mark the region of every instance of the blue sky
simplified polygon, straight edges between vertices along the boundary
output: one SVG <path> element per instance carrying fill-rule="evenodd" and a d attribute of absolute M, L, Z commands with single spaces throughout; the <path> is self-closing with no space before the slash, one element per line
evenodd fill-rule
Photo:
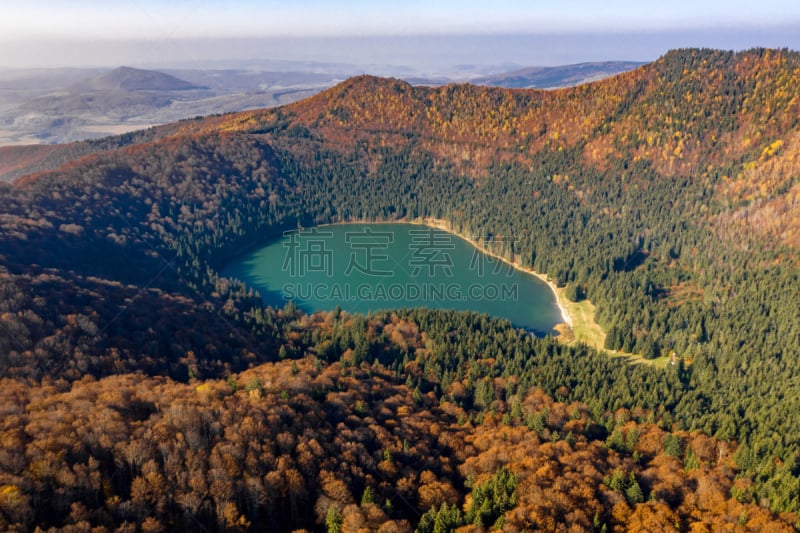
<path fill-rule="evenodd" d="M 497 0 L 489 1 L 461 0 L 348 0 L 344 1 L 294 0 L 3 0 L 0 21 L 0 65 L 97 64 L 108 61 L 113 50 L 135 61 L 137 46 L 142 60 L 154 54 L 153 44 L 233 39 L 328 39 L 332 46 L 337 39 L 357 37 L 404 38 L 415 35 L 486 36 L 488 40 L 504 35 L 607 35 L 642 34 L 694 36 L 684 41 L 674 39 L 663 42 L 667 47 L 691 46 L 709 36 L 728 34 L 727 40 L 706 39 L 713 47 L 742 48 L 761 45 L 800 48 L 800 1 L 748 0 L 674 0 L 659 2 L 636 0 Z M 632 55 L 633 51 L 622 43 L 617 45 L 620 54 Z M 91 45 L 101 42 L 106 48 L 93 51 Z M 165 56 L 179 58 L 173 46 Z M 344 59 L 355 59 L 351 50 Z M 220 54 L 219 47 L 208 50 Z M 332 52 L 322 45 L 321 52 Z"/>

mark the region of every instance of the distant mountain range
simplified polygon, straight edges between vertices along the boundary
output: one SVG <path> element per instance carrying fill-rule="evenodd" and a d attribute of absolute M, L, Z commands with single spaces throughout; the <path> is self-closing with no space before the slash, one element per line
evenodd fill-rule
<path fill-rule="evenodd" d="M 79 91 L 113 91 L 117 90 L 130 91 L 178 91 L 202 88 L 171 75 L 156 71 L 133 68 L 124 66 L 77 84 L 73 89 Z"/>
<path fill-rule="evenodd" d="M 319 92 L 363 70 L 351 65 L 331 65 L 328 69 L 316 65 L 277 65 L 288 69 L 284 71 L 265 71 L 254 69 L 199 70 L 187 69 L 164 72 L 122 66 L 112 70 L 42 69 L 27 71 L 0 71 L 0 145 L 53 144 L 102 137 L 196 116 L 276 106 L 292 102 Z M 642 63 L 613 61 L 551 67 L 532 67 L 476 77 L 480 69 L 473 66 L 463 66 L 446 75 L 419 77 L 407 69 L 397 68 L 395 76 L 415 85 L 438 86 L 459 82 L 511 88 L 551 88 L 572 86 L 603 78 L 638 67 Z"/>
<path fill-rule="evenodd" d="M 598 80 L 640 67 L 646 63 L 625 61 L 609 61 L 607 62 L 593 62 L 551 67 L 532 67 L 473 79 L 471 82 L 480 85 L 495 86 L 509 88 L 559 88 L 578 85 Z"/>
<path fill-rule="evenodd" d="M 161 72 L 123 67 L 111 71 L 70 86 L 64 91 L 32 99 L 19 106 L 16 110 L 23 112 L 24 124 L 29 123 L 48 125 L 53 131 L 40 132 L 41 137 L 52 137 L 69 125 L 79 125 L 123 123 L 169 105 L 180 100 L 194 100 L 209 96 L 207 89 Z"/>
<path fill-rule="evenodd" d="M 20 71 L 0 71 L 0 145 L 55 144 L 108 136 L 194 116 L 274 106 L 292 102 L 320 91 L 344 79 L 345 75 L 338 75 L 298 72 L 259 72 L 235 70 L 206 71 L 190 70 L 169 73 L 128 67 L 120 67 L 109 71 L 63 69 Z M 182 79 L 183 74 L 191 80 Z"/>

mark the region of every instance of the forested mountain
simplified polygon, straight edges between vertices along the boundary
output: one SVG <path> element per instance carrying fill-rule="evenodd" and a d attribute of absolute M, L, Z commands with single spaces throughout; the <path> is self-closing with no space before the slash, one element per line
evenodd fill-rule
<path fill-rule="evenodd" d="M 38 172 L 0 186 L 0 364 L 4 412 L 0 461 L 0 524 L 4 527 L 153 527 L 226 529 L 449 530 L 459 527 L 523 529 L 700 527 L 791 528 L 800 526 L 800 426 L 800 291 L 800 54 L 784 50 L 679 50 L 639 69 L 596 83 L 555 91 L 512 90 L 461 85 L 427 88 L 367 76 L 352 79 L 309 99 L 285 107 L 185 121 L 135 134 L 57 148 L 36 161 Z M 414 310 L 354 318 L 339 312 L 307 317 L 294 308 L 265 309 L 251 289 L 217 274 L 217 268 L 240 250 L 292 228 L 337 220 L 443 218 L 462 234 L 503 237 L 508 249 L 496 251 L 548 275 L 596 305 L 608 348 L 651 357 L 675 355 L 664 370 L 515 330 L 506 322 L 468 314 Z M 85 428 L 87 412 L 105 412 L 104 429 Z"/>

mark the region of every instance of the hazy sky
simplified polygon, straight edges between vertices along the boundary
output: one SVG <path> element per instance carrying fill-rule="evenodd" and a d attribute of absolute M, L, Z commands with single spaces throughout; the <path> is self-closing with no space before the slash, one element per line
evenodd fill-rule
<path fill-rule="evenodd" d="M 618 56 L 605 59 L 635 59 L 637 43 L 625 44 L 624 35 L 673 37 L 663 40 L 666 47 L 691 46 L 706 39 L 713 46 L 744 48 L 758 45 L 800 47 L 800 5 L 799 1 L 749 0 L 673 0 L 658 2 L 635 0 L 496 0 L 479 2 L 474 0 L 337 0 L 3 0 L 0 21 L 0 66 L 94 65 L 137 62 L 142 63 L 197 61 L 208 54 L 235 59 L 257 58 L 284 59 L 276 54 L 295 55 L 286 59 L 361 61 L 384 61 L 374 53 L 382 46 L 392 55 L 392 47 L 411 42 L 409 35 L 448 36 L 452 44 L 467 35 L 485 35 L 488 43 L 499 36 L 514 35 L 609 36 L 599 50 L 585 49 L 587 60 L 600 51 Z M 381 45 L 343 47 L 340 56 L 335 55 L 341 43 L 352 42 L 352 38 L 372 38 L 367 42 L 385 44 Z M 517 50 L 509 49 L 509 58 L 494 57 L 494 61 L 527 61 Z M 215 40 L 217 45 L 205 48 L 201 41 Z M 539 52 L 540 62 L 554 63 Z M 649 50 L 640 50 L 640 56 L 653 55 Z M 465 60 L 473 52 L 463 49 Z M 262 43 L 249 51 L 248 44 Z M 436 56 L 440 49 L 428 50 Z"/>

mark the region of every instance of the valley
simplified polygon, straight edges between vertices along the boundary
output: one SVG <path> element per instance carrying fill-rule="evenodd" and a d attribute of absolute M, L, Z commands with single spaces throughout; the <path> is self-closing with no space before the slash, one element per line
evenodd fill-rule
<path fill-rule="evenodd" d="M 584 530 L 795 530 L 799 523 L 800 432 L 794 420 L 800 408 L 800 252 L 798 248 L 800 53 L 761 48 L 738 52 L 681 48 L 639 68 L 594 83 L 547 91 L 454 84 L 428 88 L 389 78 L 358 75 L 290 105 L 188 119 L 114 137 L 45 147 L 0 148 L 11 182 L 0 182 L 0 406 L 3 410 L 0 461 L 0 529 L 94 528 L 110 531 L 136 522 L 152 528 L 234 530 L 479 530 L 559 530 L 573 525 Z M 225 274 L 232 260 L 289 232 L 376 219 L 384 222 L 442 221 L 450 232 L 497 243 L 489 252 L 551 281 L 572 322 L 573 343 L 532 335 L 507 318 L 446 309 L 307 309 L 291 303 L 266 302 L 253 283 Z M 278 272 L 286 259 L 278 254 L 264 268 Z"/>

